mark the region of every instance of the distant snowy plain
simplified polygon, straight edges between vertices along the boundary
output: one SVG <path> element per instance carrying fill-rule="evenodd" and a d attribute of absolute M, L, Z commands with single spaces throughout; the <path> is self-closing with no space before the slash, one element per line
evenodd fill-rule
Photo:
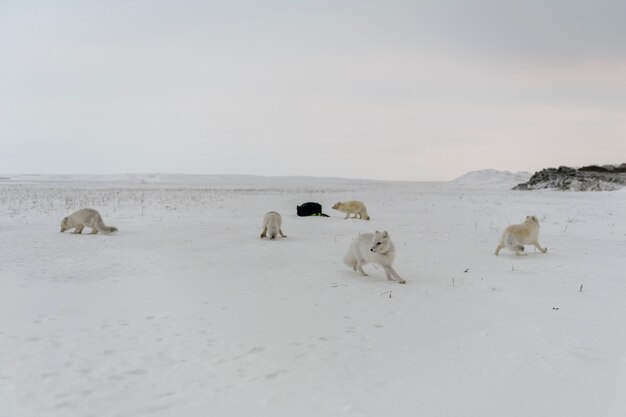
<path fill-rule="evenodd" d="M 520 175 L 499 177 L 492 172 L 449 183 L 401 183 L 317 178 L 199 177 L 152 175 L 97 177 L 3 176 L 0 187 L 0 415 L 9 417 L 38 416 L 418 416 L 626 416 L 626 192 L 577 193 L 544 191 L 509 191 Z M 387 229 L 397 248 L 395 268 L 409 282 L 405 285 L 387 281 L 381 268 L 365 267 L 370 277 L 362 277 L 342 264 L 341 259 L 356 234 Z M 549 249 L 546 255 L 527 247 L 528 256 L 518 257 L 504 250 L 498 258 L 492 254 L 504 227 L 536 214 L 541 222 L 540 242 Z M 115 236 L 59 234 L 61 218 L 84 206 L 98 209 L 107 224 L 121 229 Z M 262 215 L 271 209 L 282 213 L 286 240 L 260 240 Z M 364 200 L 372 221 L 348 220 L 330 208 L 337 200 Z M 297 203 L 319 201 L 331 218 L 299 218 L 294 214 Z"/>

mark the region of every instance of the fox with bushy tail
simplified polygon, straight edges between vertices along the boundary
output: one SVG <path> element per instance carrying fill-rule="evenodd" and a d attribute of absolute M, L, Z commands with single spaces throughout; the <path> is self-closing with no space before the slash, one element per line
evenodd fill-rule
<path fill-rule="evenodd" d="M 118 231 L 117 227 L 106 226 L 102 219 L 101 215 L 94 209 L 86 208 L 77 211 L 69 216 L 62 219 L 60 232 L 64 232 L 67 230 L 74 229 L 73 234 L 81 234 L 85 226 L 91 228 L 91 234 L 96 234 L 99 232 L 106 234 L 110 234 Z"/>
<path fill-rule="evenodd" d="M 495 255 L 498 256 L 501 249 L 506 248 L 516 253 L 517 256 L 524 255 L 524 245 L 532 244 L 534 246 L 543 253 L 547 253 L 547 248 L 542 248 L 538 241 L 538 236 L 540 229 L 539 222 L 536 216 L 527 216 L 523 223 L 509 226 L 504 230 L 499 243 L 495 251 Z"/>
<path fill-rule="evenodd" d="M 387 279 L 397 281 L 401 284 L 405 284 L 406 280 L 399 276 L 392 266 L 395 256 L 395 247 L 391 241 L 387 231 L 380 232 L 376 231 L 374 234 L 370 233 L 361 234 L 354 240 L 343 260 L 346 265 L 354 270 L 359 272 L 362 276 L 367 276 L 363 269 L 363 265 L 371 263 L 380 265 L 384 269 Z"/>
<path fill-rule="evenodd" d="M 281 237 L 286 238 L 287 236 L 283 233 L 281 229 L 282 223 L 282 218 L 280 214 L 274 211 L 269 211 L 271 212 L 266 213 L 263 220 L 263 228 L 262 232 L 260 236 L 262 239 L 266 237 L 273 240 L 280 236 Z"/>

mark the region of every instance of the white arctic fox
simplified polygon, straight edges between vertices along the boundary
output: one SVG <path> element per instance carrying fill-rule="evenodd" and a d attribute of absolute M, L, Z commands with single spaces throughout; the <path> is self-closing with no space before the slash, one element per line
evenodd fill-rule
<path fill-rule="evenodd" d="M 360 201 L 353 200 L 351 201 L 341 202 L 337 202 L 332 208 L 341 212 L 346 213 L 346 219 L 350 217 L 351 214 L 353 214 L 355 218 L 360 218 L 366 220 L 371 220 L 367 213 L 366 206 Z"/>
<path fill-rule="evenodd" d="M 114 227 L 110 227 L 105 225 L 100 214 L 94 209 L 87 208 L 79 210 L 67 217 L 63 218 L 61 225 L 61 232 L 74 228 L 74 234 L 81 234 L 83 229 L 85 226 L 91 228 L 91 235 L 100 232 L 107 234 L 119 231 Z"/>
<path fill-rule="evenodd" d="M 386 230 L 382 232 L 377 231 L 373 234 L 369 233 L 359 235 L 352 243 L 348 251 L 343 260 L 346 265 L 355 271 L 359 271 L 364 277 L 368 275 L 363 271 L 362 266 L 369 263 L 379 264 L 384 270 L 388 280 L 396 280 L 403 285 L 407 282 L 399 276 L 392 266 L 395 255 L 395 249 Z"/>
<path fill-rule="evenodd" d="M 283 233 L 281 229 L 282 219 L 279 213 L 272 211 L 266 213 L 263 220 L 263 230 L 260 236 L 262 238 L 269 237 L 269 239 L 274 239 L 279 236 L 286 237 Z"/>
<path fill-rule="evenodd" d="M 540 229 L 539 222 L 536 216 L 527 216 L 523 224 L 510 225 L 506 228 L 503 233 L 499 243 L 495 251 L 495 255 L 498 256 L 501 249 L 506 248 L 516 253 L 516 255 L 524 255 L 524 245 L 531 244 L 543 253 L 547 253 L 547 248 L 542 248 L 538 241 L 538 236 Z"/>

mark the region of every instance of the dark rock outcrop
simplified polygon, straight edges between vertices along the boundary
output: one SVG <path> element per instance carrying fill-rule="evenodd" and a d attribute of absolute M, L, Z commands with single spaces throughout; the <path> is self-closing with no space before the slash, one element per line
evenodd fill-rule
<path fill-rule="evenodd" d="M 549 189 L 576 191 L 610 191 L 619 189 L 626 185 L 626 163 L 618 165 L 602 165 L 604 166 L 593 165 L 580 168 L 574 168 L 562 166 L 558 168 L 550 168 L 544 169 L 533 174 L 528 182 L 519 184 L 512 189 L 517 190 L 526 190 Z"/>

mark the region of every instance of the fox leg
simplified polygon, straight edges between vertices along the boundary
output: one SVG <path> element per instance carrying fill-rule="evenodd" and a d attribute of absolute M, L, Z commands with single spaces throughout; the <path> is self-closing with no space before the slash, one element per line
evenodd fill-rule
<path fill-rule="evenodd" d="M 71 233 L 75 234 L 81 234 L 84 227 L 85 226 L 81 224 L 81 225 L 76 226 L 74 232 Z"/>
<path fill-rule="evenodd" d="M 363 269 L 362 266 L 363 265 L 361 261 L 357 259 L 356 268 L 362 276 L 368 276 Z"/>
<path fill-rule="evenodd" d="M 397 280 L 399 283 L 404 284 L 406 283 L 406 280 L 399 276 L 395 270 L 390 266 L 383 266 L 384 269 L 388 280 Z"/>
<path fill-rule="evenodd" d="M 393 275 L 391 273 L 388 268 L 383 266 L 384 272 L 385 270 L 386 277 L 389 281 L 393 281 L 394 279 Z"/>
<path fill-rule="evenodd" d="M 514 249 L 517 256 L 524 256 L 527 254 L 525 253 L 524 252 L 524 247 L 520 245 L 521 246 L 515 246 Z"/>
<path fill-rule="evenodd" d="M 350 265 L 354 272 L 355 271 L 356 273 L 357 269 L 358 263 L 358 258 L 355 256 L 354 255 L 352 247 L 351 246 L 349 255 L 346 255 L 346 259 L 350 255 L 352 255 L 351 265 Z"/>
<path fill-rule="evenodd" d="M 93 227 L 90 234 L 96 234 L 98 233 L 98 229 L 94 227 Z"/>
<path fill-rule="evenodd" d="M 280 229 L 279 228 L 279 233 L 282 237 L 286 238 L 287 236 L 283 234 L 282 230 Z"/>
<path fill-rule="evenodd" d="M 264 238 L 266 237 L 267 227 L 264 227 L 262 232 L 260 236 L 260 238 Z"/>
<path fill-rule="evenodd" d="M 547 252 L 547 248 L 542 248 L 538 241 L 536 241 L 532 242 L 533 247 L 534 246 L 543 253 L 545 253 Z"/>
<path fill-rule="evenodd" d="M 347 213 L 344 219 L 348 219 L 350 215 L 350 213 Z"/>
<path fill-rule="evenodd" d="M 496 249 L 495 251 L 495 255 L 498 256 L 501 249 L 502 249 L 502 245 L 499 244 Z"/>

